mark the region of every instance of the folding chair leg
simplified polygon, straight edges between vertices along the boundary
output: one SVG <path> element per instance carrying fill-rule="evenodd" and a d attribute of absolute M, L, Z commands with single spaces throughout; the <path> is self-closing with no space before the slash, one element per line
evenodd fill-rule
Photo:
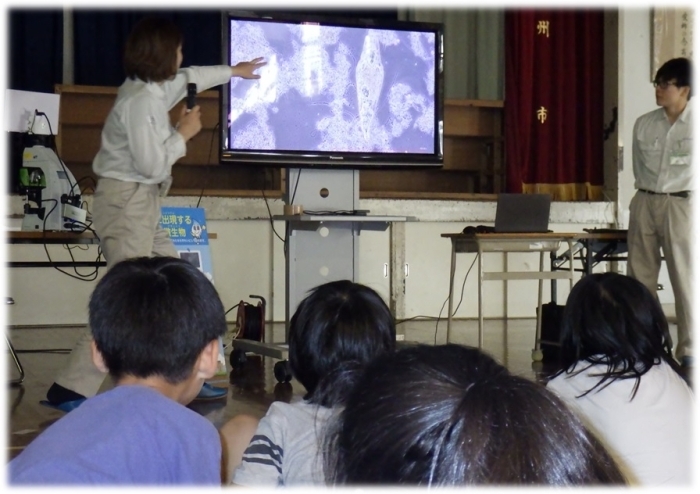
<path fill-rule="evenodd" d="M 15 379 L 10 381 L 11 384 L 20 384 L 23 382 L 25 375 L 24 370 L 18 357 L 16 352 L 7 335 L 5 335 L 9 350 L 15 364 L 19 373 L 19 377 Z M 6 305 L 14 305 L 14 299 L 11 297 L 6 297 Z"/>
<path fill-rule="evenodd" d="M 10 381 L 11 384 L 21 384 L 23 381 L 25 376 L 25 372 L 12 344 L 6 335 L 6 340 L 11 355 L 19 373 L 19 377 L 15 379 Z"/>

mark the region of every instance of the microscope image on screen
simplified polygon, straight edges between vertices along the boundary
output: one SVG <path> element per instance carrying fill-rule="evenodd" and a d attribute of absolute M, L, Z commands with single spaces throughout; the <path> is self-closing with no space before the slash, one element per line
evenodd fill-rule
<path fill-rule="evenodd" d="M 258 71 L 260 80 L 231 79 L 228 148 L 239 150 L 311 152 L 387 153 L 396 154 L 406 153 L 431 155 L 436 152 L 435 103 L 436 33 L 360 27 L 321 25 L 314 23 L 279 23 L 254 20 L 230 20 L 230 63 L 263 56 L 268 63 Z"/>

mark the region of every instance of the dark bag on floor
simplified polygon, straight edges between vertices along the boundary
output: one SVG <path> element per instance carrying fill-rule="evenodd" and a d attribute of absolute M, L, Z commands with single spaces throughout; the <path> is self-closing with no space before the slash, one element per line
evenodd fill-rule
<path fill-rule="evenodd" d="M 560 343 L 561 325 L 563 318 L 563 314 L 564 306 L 550 302 L 542 305 L 542 321 L 540 347 L 543 353 L 543 362 L 548 363 L 558 363 L 560 358 Z"/>

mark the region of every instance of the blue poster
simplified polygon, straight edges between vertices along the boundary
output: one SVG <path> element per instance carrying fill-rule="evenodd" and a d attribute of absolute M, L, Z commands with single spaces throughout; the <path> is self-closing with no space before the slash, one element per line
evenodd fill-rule
<path fill-rule="evenodd" d="M 190 262 L 206 275 L 213 284 L 212 266 L 204 208 L 178 207 L 162 207 L 160 226 L 168 232 L 180 258 Z M 217 376 L 226 376 L 227 374 L 223 343 L 220 337 Z"/>
<path fill-rule="evenodd" d="M 169 234 L 180 257 L 192 263 L 213 282 L 213 274 L 205 215 L 205 210 L 201 208 L 179 207 L 162 207 L 160 224 Z"/>

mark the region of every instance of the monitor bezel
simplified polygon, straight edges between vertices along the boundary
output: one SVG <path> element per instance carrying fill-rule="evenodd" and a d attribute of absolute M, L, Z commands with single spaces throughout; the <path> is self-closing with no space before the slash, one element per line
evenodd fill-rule
<path fill-rule="evenodd" d="M 307 167 L 322 168 L 441 168 L 444 163 L 444 36 L 442 24 L 381 19 L 352 19 L 325 15 L 305 14 L 292 14 L 246 11 L 227 11 L 222 11 L 222 53 L 223 63 L 229 65 L 239 61 L 230 61 L 230 20 L 255 20 L 266 22 L 301 24 L 310 22 L 324 25 L 413 31 L 434 32 L 436 36 L 435 111 L 435 123 L 434 152 L 430 154 L 422 154 L 363 152 L 331 152 L 236 150 L 223 147 L 228 138 L 228 118 L 230 95 L 230 83 L 224 84 L 221 90 L 219 128 L 219 160 L 221 164 L 235 164 L 303 168 Z"/>

